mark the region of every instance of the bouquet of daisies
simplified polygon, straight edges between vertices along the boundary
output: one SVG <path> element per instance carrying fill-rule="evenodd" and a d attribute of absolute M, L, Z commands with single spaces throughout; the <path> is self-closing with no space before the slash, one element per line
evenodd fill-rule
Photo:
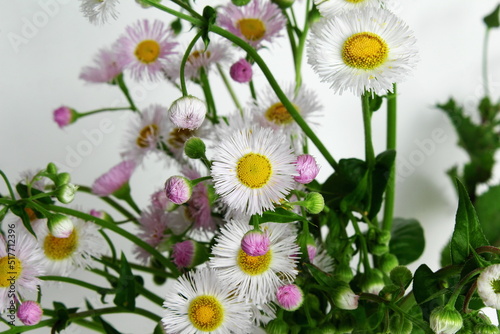
<path fill-rule="evenodd" d="M 41 169 L 24 173 L 16 185 L 0 170 L 8 191 L 0 197 L 0 310 L 6 333 L 19 333 L 46 326 L 54 333 L 77 327 L 101 333 L 120 333 L 106 315 L 120 313 L 140 315 L 145 333 L 365 333 L 500 333 L 498 327 L 479 310 L 486 306 L 500 309 L 500 252 L 484 234 L 470 196 L 470 182 L 463 185 L 458 174 L 455 181 L 459 198 L 455 229 L 441 269 L 435 272 L 423 264 L 413 274 L 406 266 L 420 257 L 424 247 L 423 229 L 415 219 L 394 218 L 397 84 L 406 79 L 418 63 L 416 40 L 410 28 L 395 13 L 397 4 L 389 0 L 236 0 L 205 8 L 186 0 L 137 0 L 137 6 L 165 12 L 165 20 L 142 19 L 130 24 L 114 44 L 97 51 L 93 64 L 83 67 L 80 78 L 94 84 L 111 85 L 122 92 L 129 104 L 82 112 L 64 105 L 53 111 L 54 121 L 62 128 L 68 128 L 79 119 L 103 112 L 123 113 L 133 119 L 120 149 L 121 162 L 97 176 L 93 185 L 74 184 L 68 171 L 51 162 Z M 365 159 L 347 158 L 336 160 L 315 133 L 323 107 L 315 91 L 302 80 L 302 67 L 306 62 L 317 74 L 318 80 L 329 83 L 332 94 L 350 93 L 360 98 L 365 148 Z M 137 206 L 129 180 L 149 156 L 156 156 L 161 164 L 177 171 L 165 180 L 160 180 L 146 207 Z M 154 104 L 139 108 L 127 88 L 130 81 L 166 82 L 178 91 L 178 98 L 169 106 Z M 289 40 L 294 66 L 287 83 L 280 83 L 260 53 L 284 35 Z M 87 301 L 85 309 L 68 306 L 41 292 L 52 282 L 59 282 L 61 290 L 76 284 L 101 297 L 100 306 Z M 81 11 L 93 24 L 110 24 L 119 12 L 118 0 L 81 0 Z M 371 116 L 384 106 L 387 113 L 387 148 L 382 152 L 375 152 L 372 141 Z M 102 199 L 102 208 L 85 210 L 72 204 L 81 191 Z M 80 279 L 75 273 L 80 267 L 106 281 L 106 285 Z M 242 103 L 234 85 L 248 89 L 250 100 Z M 125 251 L 116 246 L 113 237 L 125 238 L 132 248 Z M 317 179 L 320 168 L 332 171 L 323 183 Z M 487 100 L 492 121 L 500 108 Z M 220 91 L 229 94 L 232 104 L 221 104 Z M 498 20 L 486 19 L 488 29 L 499 26 Z M 146 286 L 145 278 L 159 286 L 154 292 Z M 140 307 L 142 298 L 154 303 L 155 307 Z M 317 164 L 319 154 L 327 165 Z"/>

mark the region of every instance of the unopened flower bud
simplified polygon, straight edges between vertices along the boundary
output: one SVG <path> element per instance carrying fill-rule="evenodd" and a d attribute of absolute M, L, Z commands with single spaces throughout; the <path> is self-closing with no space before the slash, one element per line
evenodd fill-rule
<path fill-rule="evenodd" d="M 390 319 L 389 326 L 389 331 L 390 333 L 407 334 L 411 334 L 413 326 L 412 322 L 398 314 L 394 314 Z"/>
<path fill-rule="evenodd" d="M 179 205 L 186 203 L 190 198 L 192 194 L 192 186 L 190 180 L 185 177 L 181 176 L 172 176 L 166 180 L 165 185 L 165 191 L 167 198 L 172 202 Z"/>
<path fill-rule="evenodd" d="M 54 214 L 48 218 L 48 228 L 53 237 L 60 238 L 66 238 L 70 236 L 73 231 L 74 227 L 72 220 L 68 217 L 64 215 L 60 214 Z"/>
<path fill-rule="evenodd" d="M 89 213 L 89 214 L 93 216 L 109 222 L 114 222 L 113 218 L 106 212 L 101 210 L 100 211 L 98 210 L 91 209 Z"/>
<path fill-rule="evenodd" d="M 68 183 L 61 186 L 57 189 L 56 196 L 58 200 L 62 203 L 67 204 L 72 202 L 75 196 L 76 190 L 77 192 L 78 187 L 70 183 Z"/>
<path fill-rule="evenodd" d="M 279 287 L 276 292 L 276 297 L 278 305 L 284 309 L 289 311 L 293 311 L 299 308 L 302 304 L 304 300 L 303 292 L 300 287 L 294 284 L 290 284 Z"/>
<path fill-rule="evenodd" d="M 354 275 L 352 270 L 349 264 L 349 262 L 342 262 L 340 263 L 334 267 L 334 273 L 338 278 L 344 282 L 348 283 L 353 279 Z"/>
<path fill-rule="evenodd" d="M 172 248 L 172 258 L 175 265 L 179 268 L 192 268 L 204 262 L 208 257 L 208 253 L 205 248 L 195 241 L 193 240 L 186 240 L 181 242 L 174 244 Z"/>
<path fill-rule="evenodd" d="M 71 178 L 70 174 L 66 172 L 61 173 L 57 174 L 56 183 L 55 181 L 56 186 L 61 186 L 70 182 Z"/>
<path fill-rule="evenodd" d="M 430 326 L 433 331 L 437 334 L 453 334 L 460 330 L 463 325 L 463 321 L 462 317 L 458 311 L 449 305 L 446 305 L 435 308 L 431 313 L 430 318 Z"/>
<path fill-rule="evenodd" d="M 315 192 L 312 192 L 307 194 L 304 200 L 306 203 L 305 207 L 307 211 L 313 214 L 317 214 L 323 211 L 325 203 L 324 200 L 323 196 L 319 193 Z"/>
<path fill-rule="evenodd" d="M 299 183 L 303 184 L 307 184 L 311 182 L 315 179 L 319 172 L 319 168 L 314 157 L 308 154 L 298 155 L 296 162 L 296 171 L 300 175 L 294 176 L 294 180 Z"/>
<path fill-rule="evenodd" d="M 236 6 L 243 6 L 247 5 L 250 1 L 251 0 L 231 0 L 232 3 Z"/>
<path fill-rule="evenodd" d="M 249 82 L 252 78 L 253 73 L 252 68 L 250 63 L 244 59 L 240 59 L 239 61 L 233 64 L 230 68 L 230 75 L 233 80 L 240 83 L 245 83 Z"/>
<path fill-rule="evenodd" d="M 390 278 L 393 283 L 399 286 L 405 287 L 406 288 L 410 283 L 413 277 L 412 273 L 411 272 L 407 267 L 403 266 L 397 266 L 391 270 L 390 273 Z"/>
<path fill-rule="evenodd" d="M 185 153 L 189 158 L 194 159 L 200 159 L 204 157 L 205 157 L 206 147 L 204 141 L 197 137 L 191 137 L 185 142 L 184 151 Z"/>
<path fill-rule="evenodd" d="M 62 128 L 74 122 L 75 122 L 78 117 L 78 115 L 75 110 L 65 106 L 62 106 L 53 111 L 53 116 L 54 120 L 58 125 L 61 129 Z"/>
<path fill-rule="evenodd" d="M 279 318 L 272 319 L 274 320 L 269 321 L 265 327 L 266 333 L 269 334 L 288 334 L 289 332 L 289 328 L 286 322 Z"/>
<path fill-rule="evenodd" d="M 168 112 L 169 118 L 175 126 L 179 128 L 184 129 L 194 130 L 200 127 L 204 120 L 207 112 L 207 108 L 205 102 L 193 96 L 185 96 L 180 98 L 173 102 Z"/>
<path fill-rule="evenodd" d="M 474 328 L 474 334 L 500 334 L 500 331 L 497 326 L 490 324 L 477 324 Z"/>
<path fill-rule="evenodd" d="M 385 285 L 383 279 L 374 269 L 368 273 L 364 274 L 362 278 L 361 288 L 363 292 L 372 293 L 372 294 L 376 294 L 378 295 L 380 291 L 384 288 Z"/>
<path fill-rule="evenodd" d="M 259 230 L 249 230 L 243 237 L 241 241 L 241 249 L 247 254 L 251 256 L 261 256 L 266 254 L 269 250 L 271 242 L 267 233 L 263 232 Z"/>
<path fill-rule="evenodd" d="M 333 289 L 332 295 L 333 301 L 338 308 L 346 310 L 355 310 L 358 306 L 358 302 L 359 296 L 354 293 L 347 283 L 339 281 Z"/>
<path fill-rule="evenodd" d="M 393 269 L 399 265 L 399 262 L 397 258 L 394 254 L 388 253 L 386 253 L 381 256 L 380 261 L 380 268 L 384 273 L 389 274 L 391 271 Z"/>
<path fill-rule="evenodd" d="M 41 307 L 37 302 L 33 301 L 26 301 L 18 306 L 17 311 L 17 316 L 22 323 L 28 326 L 32 326 L 38 324 L 42 317 L 43 311 Z"/>
<path fill-rule="evenodd" d="M 57 168 L 55 164 L 51 162 L 50 164 L 49 162 L 46 168 L 47 173 L 52 174 L 57 174 Z"/>

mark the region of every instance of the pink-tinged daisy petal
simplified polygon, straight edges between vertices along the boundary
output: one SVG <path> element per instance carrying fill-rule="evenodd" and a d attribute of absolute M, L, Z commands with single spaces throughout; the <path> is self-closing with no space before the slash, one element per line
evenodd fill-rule
<path fill-rule="evenodd" d="M 127 160 L 120 163 L 112 168 L 106 173 L 102 175 L 96 179 L 92 186 L 92 192 L 99 196 L 108 196 L 112 194 L 118 190 L 123 186 L 128 183 L 133 172 L 134 172 L 136 165 L 134 161 Z"/>
<path fill-rule="evenodd" d="M 286 19 L 281 10 L 276 4 L 270 1 L 254 0 L 244 6 L 237 6 L 231 3 L 223 7 L 218 17 L 218 22 L 221 27 L 225 28 L 237 36 L 241 38 L 254 47 L 259 48 L 263 42 L 272 42 L 273 39 L 279 36 L 281 31 L 286 26 Z"/>
<path fill-rule="evenodd" d="M 94 66 L 87 66 L 82 69 L 80 76 L 80 78 L 88 82 L 93 83 L 110 83 L 122 72 L 122 68 L 118 65 L 117 60 L 116 54 L 110 49 L 102 48 L 94 58 Z"/>
<path fill-rule="evenodd" d="M 138 21 L 135 25 L 126 27 L 126 33 L 117 41 L 117 57 L 119 66 L 123 68 L 131 71 L 132 76 L 138 80 L 147 79 L 153 81 L 161 78 L 163 69 L 169 61 L 170 56 L 174 53 L 173 48 L 178 44 L 173 39 L 173 32 L 163 22 L 156 20 L 152 22 L 146 20 Z"/>

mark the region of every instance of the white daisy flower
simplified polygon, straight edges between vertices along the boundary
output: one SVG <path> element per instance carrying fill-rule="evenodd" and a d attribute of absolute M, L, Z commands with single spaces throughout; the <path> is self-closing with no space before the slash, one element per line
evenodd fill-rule
<path fill-rule="evenodd" d="M 98 232 L 96 225 L 91 222 L 87 222 L 77 219 L 73 219 L 74 229 L 70 236 L 66 238 L 57 238 L 50 234 L 46 224 L 36 224 L 35 231 L 39 244 L 44 254 L 42 261 L 46 269 L 48 275 L 55 275 L 68 276 L 77 268 L 84 268 L 88 266 L 92 263 L 92 257 L 100 256 L 103 252 L 105 243 L 103 239 Z"/>
<path fill-rule="evenodd" d="M 490 266 L 489 266 L 482 272 L 477 280 L 477 290 L 479 295 L 483 301 L 485 305 L 496 309 L 500 311 L 500 264 L 495 264 Z"/>
<path fill-rule="evenodd" d="M 214 148 L 213 163 L 211 172 L 214 182 L 215 191 L 221 196 L 221 200 L 231 209 L 243 212 L 247 214 L 260 214 L 264 211 L 273 209 L 275 204 L 286 196 L 294 184 L 293 177 L 296 173 L 294 162 L 296 160 L 290 148 L 290 144 L 284 135 L 276 132 L 269 128 L 261 128 L 254 127 L 230 133 Z"/>
<path fill-rule="evenodd" d="M 278 97 L 272 88 L 268 87 L 257 96 L 257 100 L 253 100 L 251 108 L 255 120 L 263 127 L 269 127 L 275 130 L 281 130 L 288 136 L 293 136 L 301 145 L 302 131 Z M 308 89 L 302 86 L 296 94 L 294 85 L 288 85 L 284 90 L 285 95 L 289 98 L 297 111 L 308 124 L 317 124 L 311 120 L 322 108 L 314 91 Z"/>
<path fill-rule="evenodd" d="M 322 19 L 311 28 L 311 37 L 308 47 L 308 62 L 318 74 L 323 82 L 329 82 L 334 92 L 342 94 L 346 90 L 350 91 L 359 96 L 368 90 L 380 95 L 384 95 L 393 88 L 393 83 L 399 83 L 408 75 L 415 66 L 418 59 L 415 45 L 416 39 L 405 23 L 389 11 L 382 9 L 367 8 L 360 10 L 352 10 L 330 19 Z"/>
<path fill-rule="evenodd" d="M 133 117 L 132 124 L 128 133 L 128 139 L 122 155 L 123 158 L 140 163 L 147 154 L 151 152 L 160 152 L 158 145 L 167 135 L 167 124 L 168 120 L 167 115 L 167 108 L 160 105 L 151 105 L 140 114 L 134 114 Z"/>
<path fill-rule="evenodd" d="M 189 272 L 178 279 L 168 294 L 163 305 L 166 309 L 165 316 L 162 320 L 167 333 L 178 333 L 195 334 L 209 332 L 215 334 L 246 333 L 251 333 L 251 315 L 249 305 L 236 299 L 234 292 L 234 287 L 221 283 L 215 270 L 206 268 L 193 272 Z"/>
<path fill-rule="evenodd" d="M 360 9 L 368 7 L 375 8 L 384 8 L 389 10 L 393 10 L 394 5 L 392 0 L 314 0 L 314 2 L 321 14 L 325 17 L 330 18 L 350 10 Z"/>
<path fill-rule="evenodd" d="M 118 16 L 118 13 L 115 7 L 119 2 L 118 0 L 81 0 L 80 8 L 84 16 L 89 19 L 90 22 L 94 24 L 103 24 L 107 22 L 111 18 L 116 20 Z"/>
<path fill-rule="evenodd" d="M 22 229 L 16 230 L 15 234 L 8 234 L 6 239 L 0 234 L 0 312 L 2 312 L 9 306 L 12 299 L 12 293 L 21 293 L 23 296 L 26 291 L 37 291 L 37 286 L 42 282 L 37 278 L 45 273 L 41 261 L 43 256 L 39 247 L 36 242 L 35 238 Z M 19 221 L 16 225 L 19 227 L 23 225 Z M 15 235 L 15 240 L 9 237 Z"/>
<path fill-rule="evenodd" d="M 269 223 L 261 224 L 261 228 L 268 233 L 270 241 L 269 251 L 265 254 L 260 256 L 250 256 L 241 249 L 241 241 L 245 234 L 253 228 L 247 221 L 231 221 L 222 228 L 220 236 L 216 238 L 216 243 L 212 248 L 213 257 L 210 259 L 209 266 L 218 270 L 219 276 L 224 284 L 236 285 L 238 298 L 247 300 L 257 304 L 262 304 L 271 300 L 279 286 L 293 282 L 298 272 L 296 267 L 299 256 L 299 248 L 296 242 L 296 235 L 290 224 Z"/>

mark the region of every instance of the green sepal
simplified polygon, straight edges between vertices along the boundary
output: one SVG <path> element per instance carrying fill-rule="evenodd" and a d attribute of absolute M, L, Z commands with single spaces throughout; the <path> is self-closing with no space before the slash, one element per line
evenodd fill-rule
<path fill-rule="evenodd" d="M 381 106 L 383 101 L 383 97 L 378 95 L 374 93 L 371 94 L 370 93 L 368 98 L 369 102 L 369 107 L 372 113 L 380 109 Z"/>
<path fill-rule="evenodd" d="M 470 200 L 464 185 L 457 179 L 456 184 L 459 197 L 459 202 L 456 217 L 455 227 L 450 244 L 452 264 L 463 264 L 471 253 L 471 251 L 479 247 L 489 245 L 487 240 L 483 233 L 475 210 Z"/>
<path fill-rule="evenodd" d="M 175 35 L 179 35 L 182 31 L 182 22 L 179 17 L 177 19 L 171 22 L 170 26 Z"/>
<path fill-rule="evenodd" d="M 117 283 L 116 294 L 114 300 L 115 305 L 119 306 L 131 311 L 135 311 L 135 303 L 136 293 L 135 289 L 136 279 L 132 272 L 127 260 L 124 254 L 122 252 L 121 256 L 120 271 L 120 276 Z"/>
<path fill-rule="evenodd" d="M 393 235 L 389 243 L 389 247 L 390 253 L 394 254 L 398 259 L 400 265 L 406 265 L 418 259 L 423 253 L 425 246 L 425 240 L 424 231 L 419 222 L 415 219 L 394 218 L 393 222 L 391 235 Z"/>
<path fill-rule="evenodd" d="M 491 13 L 483 18 L 483 20 L 486 25 L 488 29 L 500 27 L 500 4 L 499 4 L 492 13 Z"/>

